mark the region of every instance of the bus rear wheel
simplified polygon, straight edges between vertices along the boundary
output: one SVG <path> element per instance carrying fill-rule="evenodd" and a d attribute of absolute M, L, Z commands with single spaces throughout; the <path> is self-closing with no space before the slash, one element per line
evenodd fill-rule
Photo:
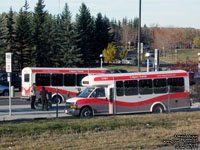
<path fill-rule="evenodd" d="M 154 106 L 152 112 L 155 113 L 163 113 L 164 111 L 164 107 L 162 105 L 158 104 Z"/>
<path fill-rule="evenodd" d="M 93 116 L 93 112 L 92 112 L 91 108 L 87 107 L 85 107 L 81 110 L 80 115 L 80 117 L 83 118 L 91 118 Z"/>
<path fill-rule="evenodd" d="M 61 96 L 58 96 L 58 103 L 61 104 L 62 103 L 62 99 Z M 56 96 L 55 95 L 52 99 L 52 102 L 56 104 Z"/>

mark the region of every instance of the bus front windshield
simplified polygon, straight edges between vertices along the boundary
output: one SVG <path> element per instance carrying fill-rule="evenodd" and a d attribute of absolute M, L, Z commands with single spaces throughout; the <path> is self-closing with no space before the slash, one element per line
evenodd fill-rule
<path fill-rule="evenodd" d="M 94 89 L 95 88 L 87 88 L 81 92 L 78 96 L 79 97 L 87 98 L 91 93 Z"/>

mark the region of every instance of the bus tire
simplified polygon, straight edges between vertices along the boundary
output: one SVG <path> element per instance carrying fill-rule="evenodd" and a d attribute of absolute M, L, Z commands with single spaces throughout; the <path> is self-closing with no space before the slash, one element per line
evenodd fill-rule
<path fill-rule="evenodd" d="M 164 112 L 164 107 L 160 104 L 158 104 L 154 106 L 152 112 L 155 113 L 164 113 L 165 111 Z"/>
<path fill-rule="evenodd" d="M 62 101 L 62 97 L 58 95 L 58 103 L 61 104 L 63 100 Z M 56 97 L 55 95 L 52 99 L 52 102 L 56 104 Z"/>
<path fill-rule="evenodd" d="M 89 107 L 85 107 L 81 110 L 80 115 L 80 117 L 83 118 L 89 118 L 93 117 L 93 113 L 91 108 Z"/>

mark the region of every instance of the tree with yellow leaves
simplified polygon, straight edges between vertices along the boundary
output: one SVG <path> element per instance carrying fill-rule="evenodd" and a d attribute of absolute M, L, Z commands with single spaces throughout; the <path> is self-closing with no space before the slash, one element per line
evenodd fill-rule
<path fill-rule="evenodd" d="M 200 47 L 200 37 L 195 37 L 194 39 L 194 43 L 199 49 Z"/>
<path fill-rule="evenodd" d="M 125 48 L 125 47 L 122 49 L 124 50 L 119 53 L 119 57 L 121 60 L 125 58 L 126 58 L 126 57 L 128 53 L 128 52 Z"/>
<path fill-rule="evenodd" d="M 113 60 L 114 60 L 117 53 L 117 51 L 113 45 L 114 44 L 111 44 L 109 43 L 106 49 L 103 50 L 103 55 L 105 59 L 105 61 L 109 63 L 109 62 L 113 62 Z"/>

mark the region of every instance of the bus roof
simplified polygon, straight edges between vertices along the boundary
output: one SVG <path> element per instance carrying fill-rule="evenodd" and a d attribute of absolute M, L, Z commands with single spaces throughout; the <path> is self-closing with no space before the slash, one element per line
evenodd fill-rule
<path fill-rule="evenodd" d="M 110 73 L 110 70 L 105 68 L 63 68 L 47 67 L 27 67 L 23 69 L 22 72 L 25 70 L 28 70 L 34 73 Z"/>

